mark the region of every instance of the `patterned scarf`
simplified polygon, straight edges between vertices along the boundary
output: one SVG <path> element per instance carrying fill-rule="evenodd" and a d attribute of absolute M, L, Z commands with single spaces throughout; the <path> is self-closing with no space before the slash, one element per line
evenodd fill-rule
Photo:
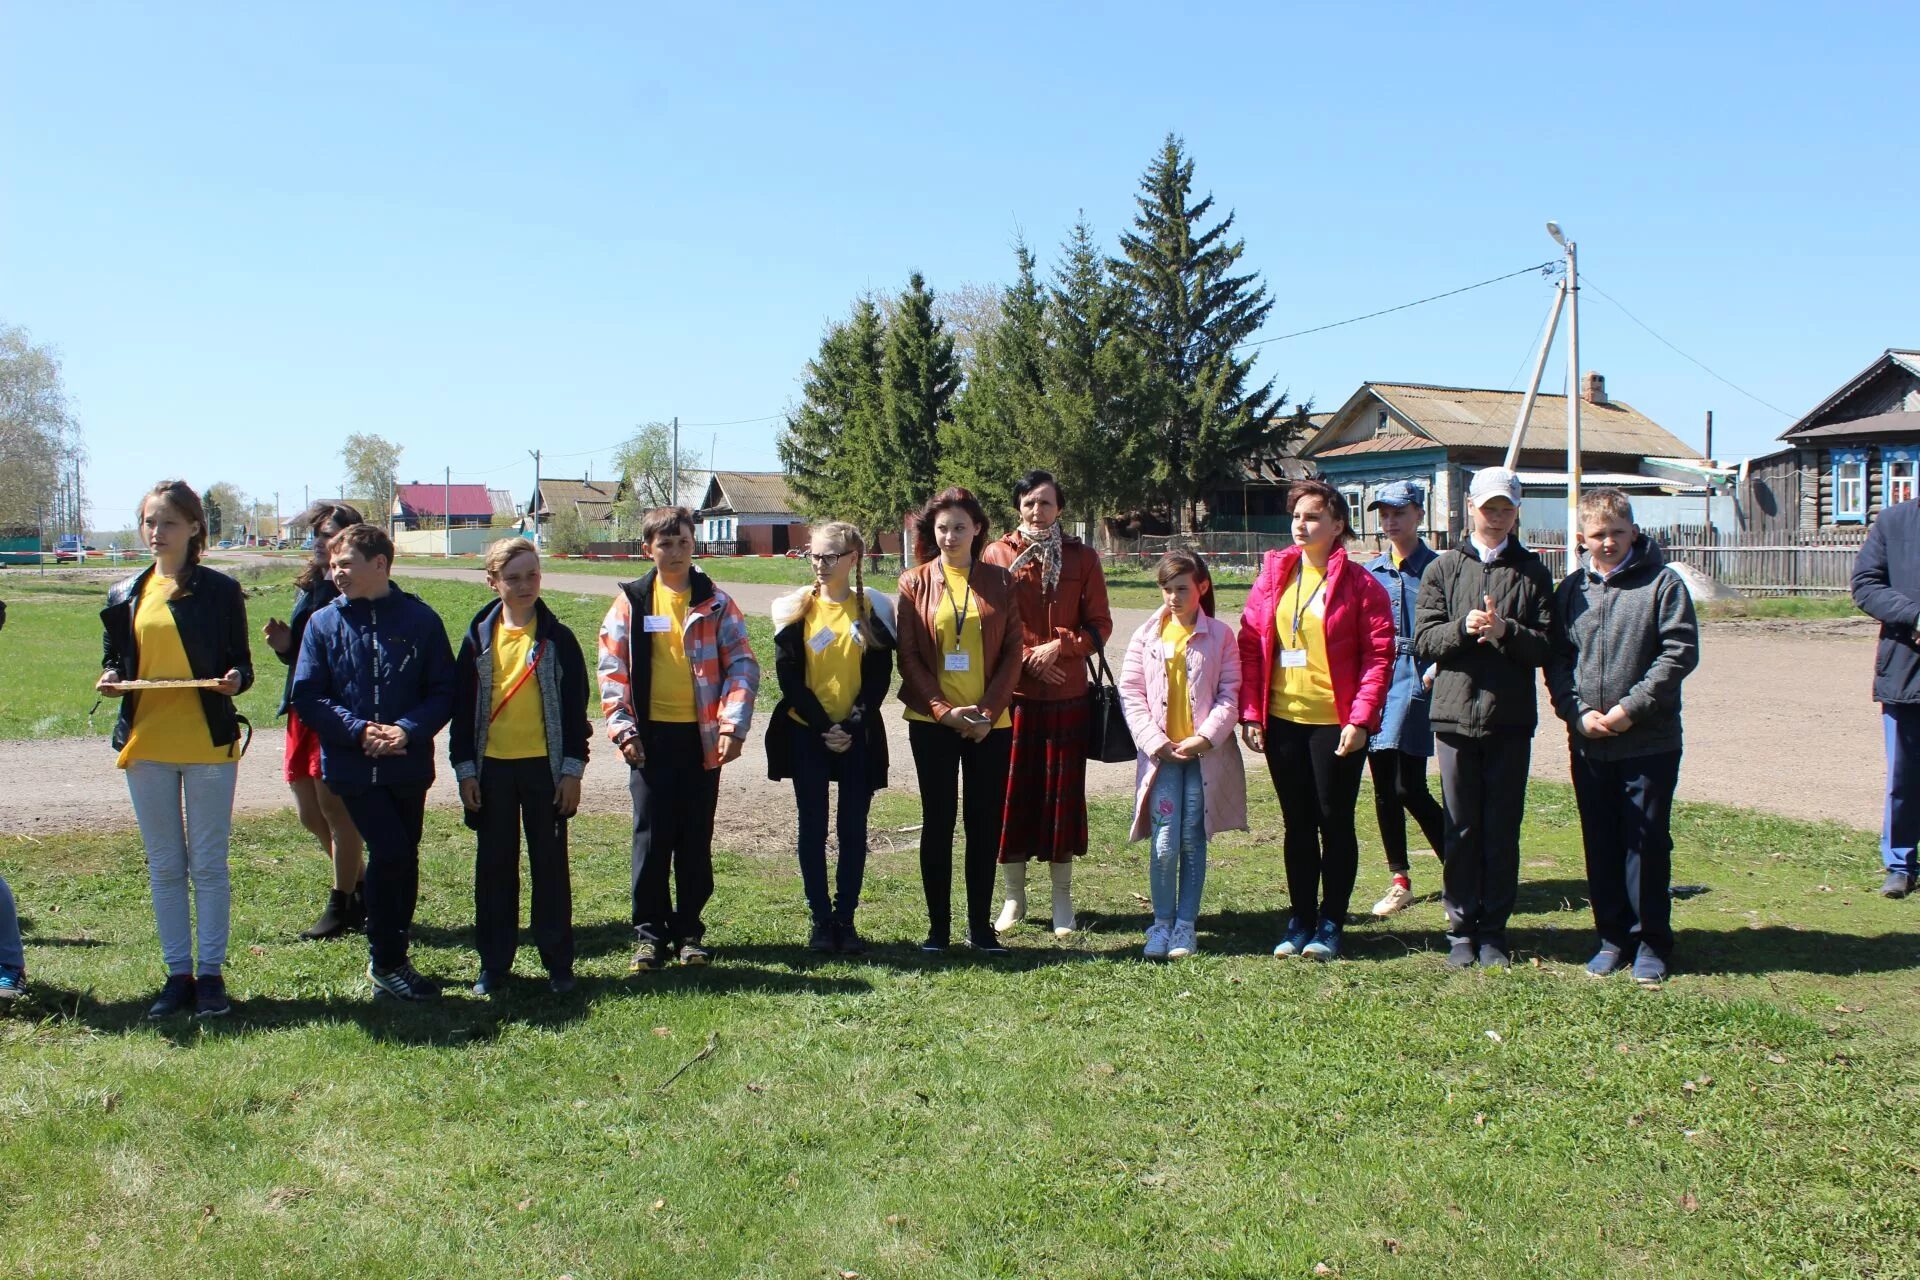
<path fill-rule="evenodd" d="M 1023 523 L 1017 529 L 1027 544 L 1010 567 L 1009 572 L 1016 572 L 1028 559 L 1038 559 L 1042 567 L 1042 583 L 1044 592 L 1050 596 L 1057 588 L 1061 569 L 1063 544 L 1061 528 L 1057 522 L 1040 531 Z"/>

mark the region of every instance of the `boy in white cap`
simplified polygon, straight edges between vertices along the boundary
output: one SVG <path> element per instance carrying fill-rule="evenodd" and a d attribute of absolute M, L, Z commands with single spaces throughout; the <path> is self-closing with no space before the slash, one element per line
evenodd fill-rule
<path fill-rule="evenodd" d="M 1449 967 L 1505 967 L 1510 963 L 1505 928 L 1517 894 L 1520 832 L 1533 736 L 1538 720 L 1535 671 L 1547 662 L 1554 580 L 1540 558 L 1518 540 L 1520 484 L 1512 470 L 1493 465 L 1476 472 L 1469 487 L 1470 534 L 1459 547 L 1444 553 L 1423 576 L 1415 610 L 1415 651 L 1420 662 L 1436 667 L 1430 707 L 1446 817 L 1442 894 L 1449 924 Z"/>

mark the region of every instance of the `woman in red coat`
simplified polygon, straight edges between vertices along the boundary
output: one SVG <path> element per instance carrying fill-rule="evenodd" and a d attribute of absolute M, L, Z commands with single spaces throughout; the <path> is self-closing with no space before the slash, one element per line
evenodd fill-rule
<path fill-rule="evenodd" d="M 1371 573 L 1348 558 L 1343 544 L 1353 537 L 1348 504 L 1338 491 L 1318 480 L 1295 481 L 1289 492 L 1294 546 L 1269 553 L 1243 612 L 1240 632 L 1242 733 L 1249 750 L 1265 753 L 1282 812 L 1291 915 L 1275 956 L 1337 957 L 1358 863 L 1355 812 L 1369 735 L 1378 729 L 1391 676 L 1396 633 L 1387 594 Z"/>

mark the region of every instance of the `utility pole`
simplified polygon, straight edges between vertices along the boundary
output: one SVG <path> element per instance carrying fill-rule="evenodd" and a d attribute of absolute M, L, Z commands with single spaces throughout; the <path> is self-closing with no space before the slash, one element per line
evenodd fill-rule
<path fill-rule="evenodd" d="M 273 540 L 276 544 L 281 538 L 282 529 L 280 514 L 280 491 L 274 491 L 274 526 L 275 536 Z"/>
<path fill-rule="evenodd" d="M 541 473 L 540 475 L 541 451 L 537 449 L 528 451 L 535 463 L 535 486 L 527 517 L 532 521 L 532 540 L 538 549 L 542 545 L 539 516 Z"/>
<path fill-rule="evenodd" d="M 452 516 L 450 494 L 450 466 L 446 466 L 443 479 L 443 555 L 449 559 L 452 554 Z"/>
<path fill-rule="evenodd" d="M 1713 465 L 1713 410 L 1707 410 L 1705 416 L 1705 462 L 1710 469 Z M 1713 479 L 1709 474 L 1706 484 L 1706 491 L 1704 521 L 1704 531 L 1710 538 L 1713 533 L 1712 505 L 1713 493 Z"/>
<path fill-rule="evenodd" d="M 671 481 L 669 505 L 679 506 L 679 424 L 677 414 L 672 420 L 672 433 L 670 471 Z"/>

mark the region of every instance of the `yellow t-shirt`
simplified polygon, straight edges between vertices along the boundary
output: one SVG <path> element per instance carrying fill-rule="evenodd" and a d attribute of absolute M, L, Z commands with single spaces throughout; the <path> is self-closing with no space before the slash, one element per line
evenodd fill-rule
<path fill-rule="evenodd" d="M 537 672 L 527 673 L 537 640 L 537 622 L 523 629 L 507 625 L 503 611 L 494 628 L 490 710 L 494 713 L 489 727 L 485 758 L 511 760 L 547 757 L 543 700 Z M 502 702 L 518 683 L 520 687 L 502 707 Z"/>
<path fill-rule="evenodd" d="M 1270 715 L 1299 724 L 1336 725 L 1339 719 L 1333 692 L 1324 626 L 1325 605 L 1324 572 L 1301 560 L 1298 571 L 1277 602 L 1275 617 L 1276 648 L 1269 705 Z M 1283 655 L 1305 649 L 1305 665 L 1288 666 Z"/>
<path fill-rule="evenodd" d="M 1176 743 L 1195 735 L 1187 667 L 1187 649 L 1194 630 L 1181 623 L 1177 616 L 1170 612 L 1162 625 L 1161 639 L 1166 647 L 1167 707 L 1165 730 L 1169 738 Z"/>
<path fill-rule="evenodd" d="M 941 562 L 946 595 L 936 612 L 935 635 L 941 666 L 939 675 L 942 699 L 955 706 L 977 705 L 984 696 L 987 684 L 982 627 L 979 618 L 979 603 L 970 590 L 969 571 L 956 569 Z M 1010 713 L 1004 710 L 994 724 L 994 728 L 1010 727 Z M 964 655 L 963 670 L 954 670 L 948 658 L 955 654 Z M 926 722 L 929 718 L 909 709 L 905 718 Z"/>
<path fill-rule="evenodd" d="M 122 768 L 137 760 L 174 764 L 226 763 L 236 758 L 236 748 L 213 745 L 198 689 L 138 691 L 130 733 L 115 762 Z M 137 672 L 120 672 L 122 679 L 190 679 L 195 677 L 168 604 L 175 582 L 154 570 L 145 584 L 135 608 L 133 629 L 139 657 Z"/>
<path fill-rule="evenodd" d="M 818 698 L 828 718 L 835 723 L 845 720 L 853 709 L 860 687 L 863 649 L 853 636 L 855 597 L 839 603 L 818 595 L 810 601 L 801 621 L 807 686 Z M 798 711 L 789 711 L 794 721 L 805 723 Z"/>
<path fill-rule="evenodd" d="M 650 633 L 651 663 L 649 718 L 653 722 L 692 723 L 697 719 L 692 668 L 685 650 L 684 631 L 692 590 L 677 592 L 665 587 L 656 576 L 649 616 L 667 618 L 667 627 Z"/>

